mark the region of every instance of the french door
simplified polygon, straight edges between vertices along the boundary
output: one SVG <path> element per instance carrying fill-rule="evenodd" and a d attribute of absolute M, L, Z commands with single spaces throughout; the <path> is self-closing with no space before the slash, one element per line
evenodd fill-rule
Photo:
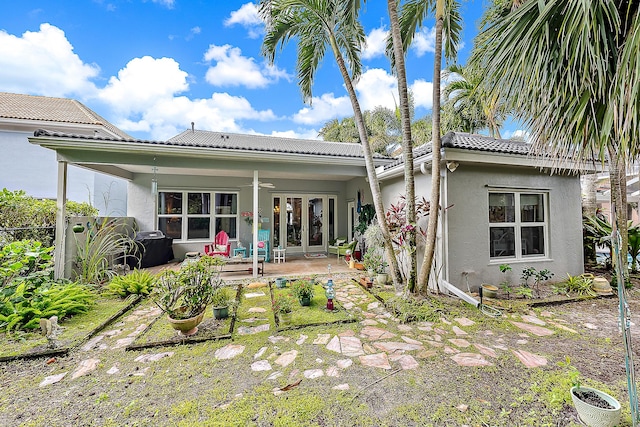
<path fill-rule="evenodd" d="M 330 195 L 313 195 L 279 194 L 273 196 L 273 224 L 274 246 L 286 248 L 293 252 L 321 252 L 327 250 L 328 242 L 335 238 L 336 220 L 336 196 Z"/>

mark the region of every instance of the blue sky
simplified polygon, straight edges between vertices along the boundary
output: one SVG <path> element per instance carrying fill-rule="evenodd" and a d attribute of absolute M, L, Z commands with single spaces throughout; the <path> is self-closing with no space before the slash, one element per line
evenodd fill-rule
<path fill-rule="evenodd" d="M 277 56 L 275 66 L 270 67 L 260 55 L 263 27 L 257 17 L 255 4 L 247 1 L 127 0 L 0 1 L 0 91 L 70 98 L 77 99 L 136 138 L 164 140 L 188 128 L 193 120 L 197 129 L 308 138 L 317 138 L 318 131 L 328 120 L 352 115 L 351 106 L 332 55 L 327 55 L 317 74 L 312 105 L 303 104 L 295 73 L 295 46 L 292 42 Z M 389 28 L 385 1 L 368 1 L 363 8 L 362 19 L 368 40 L 363 56 L 364 73 L 356 87 L 362 107 L 366 110 L 382 105 L 393 108 L 397 95 L 395 79 L 390 73 L 388 61 L 383 54 L 384 38 Z M 407 57 L 408 80 L 416 101 L 416 116 L 420 117 L 430 112 L 433 74 L 434 20 L 429 18 L 414 43 Z M 468 0 L 462 4 L 464 23 L 463 44 L 458 55 L 462 64 L 468 57 L 482 12 L 483 0 Z M 502 135 L 508 137 L 513 130 L 508 129 Z"/>

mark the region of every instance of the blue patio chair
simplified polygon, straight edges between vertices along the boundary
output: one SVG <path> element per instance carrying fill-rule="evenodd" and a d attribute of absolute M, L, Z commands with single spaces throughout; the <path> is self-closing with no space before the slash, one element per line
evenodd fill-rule
<path fill-rule="evenodd" d="M 257 252 L 258 256 L 264 256 L 265 262 L 270 262 L 270 230 L 264 230 L 260 229 L 258 232 L 258 239 Z M 250 256 L 253 256 L 254 250 L 253 241 L 250 245 Z"/>

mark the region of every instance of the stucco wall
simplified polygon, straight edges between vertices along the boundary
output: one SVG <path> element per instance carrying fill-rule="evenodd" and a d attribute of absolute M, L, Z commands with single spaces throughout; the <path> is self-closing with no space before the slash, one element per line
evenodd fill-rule
<path fill-rule="evenodd" d="M 337 213 L 338 235 L 346 232 L 346 198 L 348 182 L 336 181 L 320 181 L 277 179 L 259 179 L 274 184 L 275 189 L 263 188 L 259 190 L 259 206 L 263 218 L 267 218 L 269 222 L 263 222 L 262 227 L 273 231 L 273 198 L 274 194 L 337 195 Z M 183 190 L 194 190 L 238 192 L 239 213 L 253 210 L 253 190 L 251 186 L 252 178 L 190 176 L 174 176 L 158 176 L 158 186 L 160 191 Z M 145 231 L 158 229 L 155 218 L 155 202 L 150 190 L 152 175 L 148 174 L 139 174 L 128 184 L 128 214 L 135 218 L 141 230 Z M 240 241 L 243 246 L 248 248 L 252 239 L 252 232 L 244 217 L 238 215 L 239 238 L 231 241 L 232 249 L 238 246 Z M 174 253 L 177 258 L 183 258 L 185 253 L 191 251 L 203 251 L 204 241 L 193 242 L 174 242 Z"/>
<path fill-rule="evenodd" d="M 462 164 L 454 173 L 447 173 L 448 203 L 454 205 L 446 211 L 448 228 L 448 280 L 457 287 L 466 290 L 467 285 L 463 272 L 468 272 L 468 284 L 473 290 L 483 283 L 492 283 L 497 285 L 506 278 L 499 270 L 499 264 L 509 263 L 514 270 L 508 276 L 512 284 L 517 285 L 523 269 L 532 266 L 539 270 L 547 268 L 555 274 L 554 279 L 559 280 L 567 274 L 575 275 L 583 273 L 583 260 L 581 218 L 580 184 L 578 176 L 550 176 L 532 168 L 511 168 L 503 166 L 483 167 Z M 522 259 L 517 261 L 506 259 L 490 259 L 488 204 L 489 187 L 502 186 L 506 189 L 530 189 L 548 192 L 548 242 L 549 252 L 545 260 Z"/>

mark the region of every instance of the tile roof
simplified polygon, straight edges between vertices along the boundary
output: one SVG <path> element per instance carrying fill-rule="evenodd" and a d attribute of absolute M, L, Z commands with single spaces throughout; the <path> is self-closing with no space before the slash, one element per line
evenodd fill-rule
<path fill-rule="evenodd" d="M 120 138 L 127 139 L 131 139 L 131 136 L 122 131 L 102 117 L 76 100 L 63 98 L 59 98 L 0 92 L 0 118 L 27 120 L 87 125 L 102 126 L 113 134 Z"/>
<path fill-rule="evenodd" d="M 442 137 L 441 142 L 443 148 L 451 148 L 468 150 L 473 151 L 488 152 L 521 155 L 526 156 L 530 154 L 530 145 L 525 142 L 501 139 L 475 134 L 456 132 L 450 132 Z M 432 143 L 430 142 L 415 148 L 413 152 L 415 161 L 416 160 L 432 153 Z M 403 163 L 401 155 L 396 161 L 385 166 L 385 169 L 390 169 Z"/>

